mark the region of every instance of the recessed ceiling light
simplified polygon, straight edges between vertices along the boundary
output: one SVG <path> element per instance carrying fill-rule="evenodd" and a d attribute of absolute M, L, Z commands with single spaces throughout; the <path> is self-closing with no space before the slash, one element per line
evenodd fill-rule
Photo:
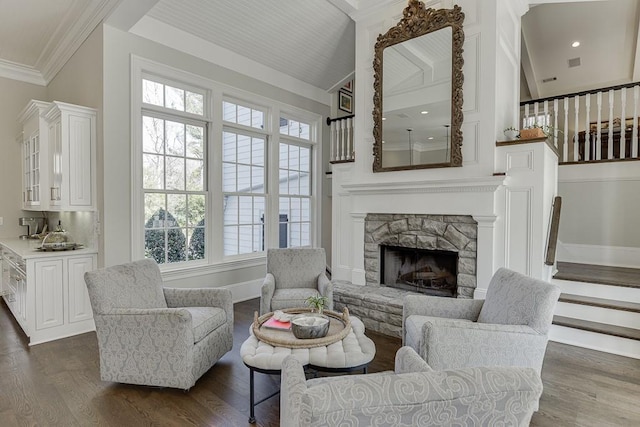
<path fill-rule="evenodd" d="M 579 47 L 580 46 L 580 42 L 579 41 L 575 41 L 570 45 L 575 48 L 575 47 Z"/>
<path fill-rule="evenodd" d="M 382 117 L 383 122 L 385 120 L 387 119 L 384 117 Z"/>
<path fill-rule="evenodd" d="M 385 144 L 385 141 L 383 139 L 382 144 Z"/>
<path fill-rule="evenodd" d="M 433 137 L 428 137 L 428 140 L 432 140 L 435 138 Z"/>
<path fill-rule="evenodd" d="M 430 112 L 426 111 L 421 111 L 421 114 L 425 115 L 423 114 L 427 114 Z"/>

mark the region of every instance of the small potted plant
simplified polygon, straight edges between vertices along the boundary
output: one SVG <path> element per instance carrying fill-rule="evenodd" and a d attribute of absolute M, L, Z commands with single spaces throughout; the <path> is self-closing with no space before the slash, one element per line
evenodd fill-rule
<path fill-rule="evenodd" d="M 315 296 L 311 296 L 306 299 L 306 301 L 307 305 L 311 308 L 313 312 L 317 312 L 318 314 L 322 314 L 325 306 L 327 303 L 327 298 L 318 294 Z"/>
<path fill-rule="evenodd" d="M 517 139 L 520 138 L 520 130 L 514 127 L 508 127 L 503 130 L 503 132 L 508 141 L 512 141 Z"/>

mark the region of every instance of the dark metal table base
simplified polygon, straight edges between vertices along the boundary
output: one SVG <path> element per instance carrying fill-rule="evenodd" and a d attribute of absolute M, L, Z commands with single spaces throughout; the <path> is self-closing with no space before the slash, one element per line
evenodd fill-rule
<path fill-rule="evenodd" d="M 252 367 L 246 364 L 250 371 L 250 416 L 248 421 L 252 424 L 256 422 L 254 410 L 255 406 L 271 398 L 280 393 L 280 389 L 256 402 L 254 395 L 254 372 L 270 375 L 281 375 L 281 370 L 277 369 L 271 370 Z M 368 363 L 359 366 L 344 368 L 330 368 L 320 367 L 313 365 L 307 365 L 304 367 L 306 372 L 312 372 L 316 378 L 318 371 L 330 373 L 348 373 L 360 370 L 362 370 L 363 375 L 367 373 Z M 311 369 L 314 371 L 307 371 L 307 369 Z"/>

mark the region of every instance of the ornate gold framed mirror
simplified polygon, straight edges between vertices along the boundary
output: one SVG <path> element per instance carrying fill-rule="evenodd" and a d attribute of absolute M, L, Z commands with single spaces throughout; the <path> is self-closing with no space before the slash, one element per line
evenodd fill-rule
<path fill-rule="evenodd" d="M 459 6 L 449 9 L 427 9 L 422 1 L 410 0 L 399 23 L 377 38 L 374 61 L 374 148 L 373 172 L 462 166 L 462 135 L 463 75 L 462 71 L 464 34 L 463 29 L 464 14 Z"/>

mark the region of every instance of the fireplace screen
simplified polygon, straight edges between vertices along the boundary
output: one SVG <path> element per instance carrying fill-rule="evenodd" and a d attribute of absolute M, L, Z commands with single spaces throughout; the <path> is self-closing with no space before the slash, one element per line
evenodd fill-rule
<path fill-rule="evenodd" d="M 381 245 L 380 267 L 381 281 L 382 285 L 423 293 L 429 295 L 451 297 L 455 297 L 457 288 L 457 275 L 458 253 L 449 251 L 418 249 Z"/>

